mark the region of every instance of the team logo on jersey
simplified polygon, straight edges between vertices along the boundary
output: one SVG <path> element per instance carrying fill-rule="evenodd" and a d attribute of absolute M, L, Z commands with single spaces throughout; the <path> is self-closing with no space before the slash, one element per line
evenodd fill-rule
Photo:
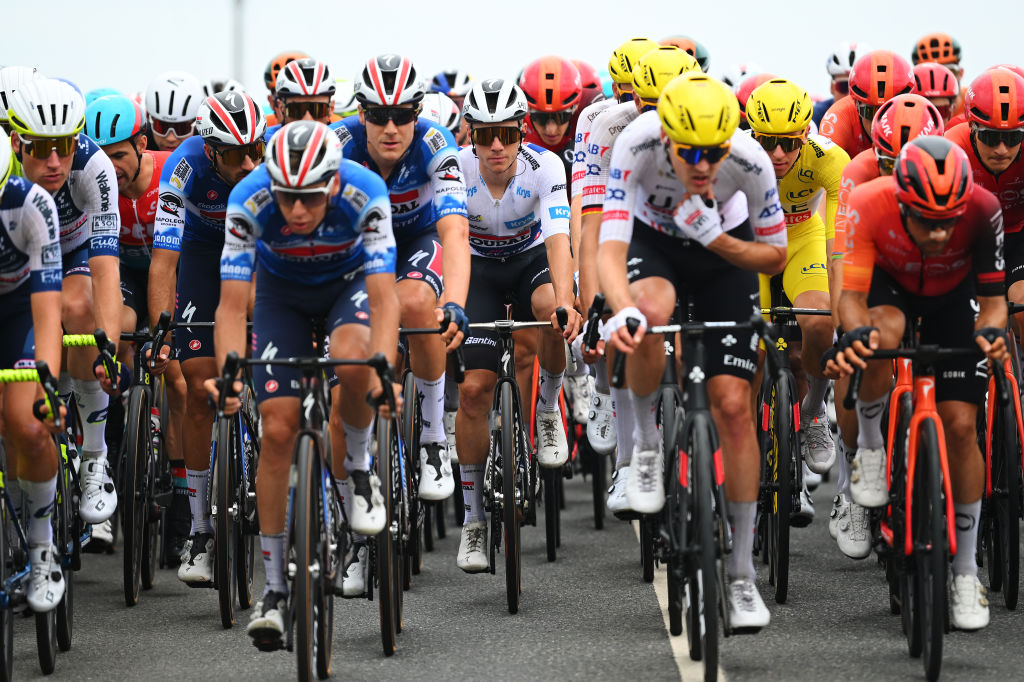
<path fill-rule="evenodd" d="M 430 128 L 423 138 L 434 155 L 448 144 L 447 143 L 442 132 L 436 128 Z"/>
<path fill-rule="evenodd" d="M 342 198 L 349 202 L 357 212 L 361 212 L 369 200 L 368 195 L 351 184 L 346 184 L 342 192 Z"/>
<path fill-rule="evenodd" d="M 217 199 L 218 198 L 218 194 L 214 189 L 213 191 L 212 189 L 207 192 L 206 196 L 207 196 L 208 200 L 213 201 Z"/>
<path fill-rule="evenodd" d="M 459 162 L 457 157 L 453 156 L 444 161 L 438 168 L 436 172 L 439 179 L 446 181 L 453 181 L 462 182 L 463 179 Z"/>
<path fill-rule="evenodd" d="M 248 222 L 236 216 L 232 216 L 228 230 L 229 233 L 234 237 L 241 240 L 245 240 L 251 233 L 251 227 Z"/>
<path fill-rule="evenodd" d="M 258 215 L 261 210 L 271 201 L 271 194 L 267 189 L 263 188 L 258 191 L 249 198 L 244 203 L 245 208 L 250 211 L 253 215 Z"/>
<path fill-rule="evenodd" d="M 193 172 L 193 169 L 186 159 L 182 158 L 174 169 L 169 181 L 172 186 L 178 189 L 183 189 Z"/>
<path fill-rule="evenodd" d="M 184 206 L 182 199 L 172 192 L 165 192 L 160 195 L 159 206 L 160 210 L 177 218 L 181 218 L 181 210 Z"/>
<path fill-rule="evenodd" d="M 382 222 L 386 221 L 387 217 L 382 209 L 375 206 L 370 209 L 363 221 L 363 231 L 367 232 L 380 234 L 383 227 Z"/>
<path fill-rule="evenodd" d="M 351 133 L 346 126 L 341 125 L 333 131 L 334 132 L 343 148 L 352 138 Z"/>

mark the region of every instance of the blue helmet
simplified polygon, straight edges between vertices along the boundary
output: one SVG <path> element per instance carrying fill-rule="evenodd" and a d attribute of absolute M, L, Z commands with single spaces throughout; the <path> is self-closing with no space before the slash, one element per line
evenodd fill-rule
<path fill-rule="evenodd" d="M 85 133 L 99 145 L 104 146 L 128 140 L 145 129 L 145 117 L 140 106 L 124 95 L 107 95 L 97 99 L 87 106 L 85 113 Z"/>
<path fill-rule="evenodd" d="M 95 100 L 108 95 L 121 95 L 122 93 L 115 88 L 103 87 L 101 88 L 97 88 L 89 91 L 84 94 L 85 101 L 87 106 L 91 105 Z"/>

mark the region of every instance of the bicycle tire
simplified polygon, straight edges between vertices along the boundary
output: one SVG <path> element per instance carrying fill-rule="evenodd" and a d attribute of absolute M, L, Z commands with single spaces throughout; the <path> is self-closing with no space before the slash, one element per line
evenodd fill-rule
<path fill-rule="evenodd" d="M 646 583 L 653 583 L 654 575 L 654 521 L 650 516 L 644 515 L 639 518 L 641 554 L 642 580 Z"/>
<path fill-rule="evenodd" d="M 1006 609 L 1016 610 L 1019 594 L 1020 554 L 1021 454 L 1017 425 L 1016 411 L 1012 403 L 1007 405 L 997 408 L 993 428 L 992 449 L 992 474 L 993 496 L 990 507 L 994 523 L 990 545 L 997 549 L 998 556 L 992 557 L 989 566 L 990 574 L 998 574 L 999 579 L 992 578 L 992 589 L 1001 589 Z"/>
<path fill-rule="evenodd" d="M 10 608 L 0 608 L 0 674 L 1 682 L 11 682 L 13 678 L 13 667 L 14 653 L 13 648 L 14 626 L 14 611 Z M 12 572 L 12 547 L 8 533 L 9 515 L 6 502 L 7 494 L 5 489 L 0 492 L 0 590 L 6 583 L 7 579 Z M 6 458 L 4 454 L 2 469 L 4 476 L 2 480 L 6 481 Z M 4 450 L 0 443 L 0 451 Z"/>
<path fill-rule="evenodd" d="M 946 630 L 947 596 L 946 574 L 948 558 L 945 508 L 938 435 L 935 422 L 929 417 L 922 421 L 920 428 L 921 438 L 916 467 L 913 500 L 914 543 L 918 569 L 916 575 L 917 591 L 920 598 L 916 600 L 918 626 L 921 632 L 921 652 L 926 678 L 933 681 L 939 677 L 942 661 L 943 639 Z"/>
<path fill-rule="evenodd" d="M 296 476 L 294 486 L 292 513 L 293 550 L 296 569 L 294 578 L 292 603 L 298 680 L 311 680 L 317 674 L 318 648 L 319 644 L 317 626 L 322 601 L 320 572 L 317 568 L 319 539 L 321 535 L 320 516 L 321 512 L 320 487 L 317 479 L 319 450 L 316 440 L 310 434 L 300 434 L 296 447 L 295 466 Z"/>
<path fill-rule="evenodd" d="M 408 402 L 402 416 L 401 438 L 405 444 L 405 473 L 409 518 L 408 528 L 403 529 L 408 538 L 403 571 L 403 589 L 408 590 L 411 586 L 411 575 L 420 573 L 422 569 L 423 539 L 425 523 L 425 517 L 429 504 L 419 498 L 418 486 L 420 415 L 420 403 L 414 376 L 411 370 L 407 370 L 403 377 L 403 394 Z"/>
<path fill-rule="evenodd" d="M 520 606 L 521 584 L 521 548 L 519 508 L 520 462 L 525 460 L 526 452 L 521 452 L 516 443 L 523 443 L 516 429 L 524 428 L 517 412 L 517 406 L 513 399 L 511 383 L 506 381 L 501 383 L 499 398 L 502 458 L 502 508 L 505 551 L 506 587 L 507 608 L 510 614 L 518 613 Z M 521 495 L 524 500 L 527 491 L 521 490 Z"/>
<path fill-rule="evenodd" d="M 45 613 L 35 613 L 35 624 L 38 658 L 40 669 L 44 675 L 51 675 L 55 669 L 56 657 L 58 651 L 56 629 L 56 617 L 55 608 Z"/>
<path fill-rule="evenodd" d="M 60 550 L 63 579 L 65 583 L 65 593 L 56 608 L 57 645 L 60 651 L 68 651 L 72 647 L 74 607 L 74 572 L 71 566 L 71 558 L 68 553 L 73 551 L 74 518 L 75 514 L 73 501 L 68 492 L 70 480 L 69 463 L 67 459 L 67 443 L 58 437 L 59 458 L 57 474 L 57 486 L 55 500 L 54 515 L 57 520 L 57 527 L 55 531 L 55 543 Z"/>
<path fill-rule="evenodd" d="M 239 609 L 246 610 L 252 607 L 254 594 L 255 548 L 259 525 L 257 515 L 255 496 L 255 483 L 260 450 L 259 433 L 259 416 L 255 408 L 255 397 L 251 387 L 247 383 L 243 395 L 243 405 L 247 408 L 240 412 L 243 431 L 240 442 L 245 470 L 239 472 L 236 502 L 239 507 L 239 530 L 237 538 L 236 556 L 234 563 L 236 572 L 235 583 Z"/>
<path fill-rule="evenodd" d="M 390 439 L 391 421 L 378 418 L 376 426 L 377 454 L 376 458 L 377 474 L 381 481 L 381 492 L 384 499 L 384 508 L 389 513 L 384 528 L 375 538 L 375 575 L 377 586 L 380 625 L 383 652 L 385 656 L 392 656 L 395 652 L 397 628 L 397 614 L 394 572 L 399 569 L 396 547 L 396 541 L 391 531 L 391 518 L 393 487 L 391 483 L 392 477 L 392 462 L 387 450 Z M 396 592 L 401 593 L 400 584 Z"/>
<path fill-rule="evenodd" d="M 581 457 L 589 457 L 591 464 L 591 477 L 594 523 L 595 530 L 604 530 L 604 518 L 606 503 L 608 468 L 607 456 L 597 453 L 590 445 L 585 432 L 577 442 Z"/>
<path fill-rule="evenodd" d="M 702 619 L 701 642 L 706 680 L 716 680 L 718 667 L 718 632 L 717 555 L 718 545 L 715 535 L 712 493 L 715 484 L 713 439 L 710 432 L 711 425 L 698 421 L 694 426 L 690 450 L 694 466 L 694 491 L 696 519 L 694 540 L 700 545 L 697 560 L 700 576 L 700 594 Z"/>
<path fill-rule="evenodd" d="M 395 584 L 395 622 L 396 634 L 401 633 L 403 626 L 404 591 L 408 589 L 410 574 L 408 570 L 409 562 L 406 539 L 410 526 L 408 498 L 405 492 L 405 483 L 401 473 L 410 471 L 407 460 L 403 465 L 402 458 L 404 454 L 401 445 L 398 421 L 394 418 L 390 432 L 388 452 L 391 459 L 392 478 L 391 482 L 392 490 L 388 515 L 388 524 L 397 530 L 394 536 L 396 565 L 393 577 Z"/>
<path fill-rule="evenodd" d="M 443 500 L 433 505 L 435 528 L 438 539 L 445 539 L 447 532 L 445 518 L 445 501 Z M 431 539 L 431 545 L 425 549 L 428 551 L 433 551 L 433 543 Z M 459 482 L 457 487 L 461 487 L 461 482 Z"/>
<path fill-rule="evenodd" d="M 434 552 L 434 523 L 436 516 L 438 523 L 437 531 L 439 537 L 444 537 L 443 528 L 443 509 L 444 501 L 440 501 L 435 503 L 428 503 L 425 512 L 423 519 L 422 543 L 423 551 L 428 552 Z"/>
<path fill-rule="evenodd" d="M 170 490 L 171 481 L 169 464 L 167 460 L 163 426 L 168 418 L 167 409 L 166 385 L 162 375 L 154 385 L 154 402 L 151 406 L 150 433 L 152 448 L 149 488 L 150 495 L 147 509 L 146 530 L 143 540 L 142 587 L 147 590 L 152 588 L 156 578 L 161 544 L 160 540 L 161 536 L 162 511 L 156 501 L 158 494 L 163 490 L 162 486 Z"/>
<path fill-rule="evenodd" d="M 557 557 L 559 513 L 560 514 L 558 500 L 557 479 L 561 474 L 561 470 L 544 468 L 542 472 L 542 481 L 544 498 L 546 555 L 548 562 L 554 562 Z"/>
<path fill-rule="evenodd" d="M 216 437 L 216 446 L 212 476 L 212 505 L 216 510 L 213 520 L 215 546 L 214 573 L 221 624 L 225 630 L 234 626 L 234 583 L 236 576 L 233 564 L 233 558 L 238 530 L 237 516 L 232 518 L 232 508 L 235 503 L 234 493 L 237 482 L 235 471 L 237 430 L 235 426 L 236 416 L 218 418 Z"/>
<path fill-rule="evenodd" d="M 790 517 L 792 509 L 792 447 L 799 447 L 793 427 L 792 396 L 790 380 L 781 379 L 773 384 L 770 395 L 769 408 L 770 420 L 769 447 L 765 461 L 768 467 L 768 478 L 771 492 L 768 497 L 769 525 L 768 539 L 769 543 L 769 583 L 775 587 L 775 603 L 784 604 L 788 597 Z"/>
<path fill-rule="evenodd" d="M 131 607 L 138 603 L 141 586 L 141 577 L 143 558 L 143 542 L 148 514 L 148 471 L 151 460 L 150 418 L 151 420 L 149 389 L 143 386 L 134 386 L 129 395 L 125 435 L 123 443 L 124 453 L 124 468 L 121 479 L 122 492 L 121 519 L 123 526 L 123 591 L 126 606 Z"/>

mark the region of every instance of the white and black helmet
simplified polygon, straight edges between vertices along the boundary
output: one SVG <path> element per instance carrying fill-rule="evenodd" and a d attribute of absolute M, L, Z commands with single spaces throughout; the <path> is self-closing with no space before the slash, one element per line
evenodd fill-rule
<path fill-rule="evenodd" d="M 360 74 L 356 77 L 354 94 L 360 105 L 395 106 L 410 103 L 419 103 L 426 92 L 418 71 L 410 59 L 396 54 L 386 54 L 370 59 Z"/>
<path fill-rule="evenodd" d="M 23 84 L 44 77 L 34 67 L 18 66 L 8 66 L 0 69 L 0 121 L 8 121 L 8 111 L 13 93 Z"/>
<path fill-rule="evenodd" d="M 327 125 L 313 121 L 297 121 L 286 124 L 273 137 L 265 160 L 265 164 L 274 184 L 288 188 L 302 188 L 328 179 L 338 170 L 342 159 L 342 143 Z"/>
<path fill-rule="evenodd" d="M 334 95 L 336 88 L 335 82 L 326 63 L 313 58 L 305 58 L 290 61 L 278 74 L 275 87 L 276 97 Z"/>
<path fill-rule="evenodd" d="M 489 79 L 476 82 L 465 99 L 463 106 L 463 116 L 469 123 L 497 123 L 513 120 L 520 121 L 524 119 L 528 111 L 527 99 L 521 88 L 512 81 L 500 79 Z"/>
<path fill-rule="evenodd" d="M 429 92 L 424 95 L 420 116 L 431 120 L 448 129 L 455 135 L 458 131 L 461 121 L 461 113 L 458 107 L 452 99 L 446 95 L 438 92 Z"/>
<path fill-rule="evenodd" d="M 44 137 L 48 136 L 57 137 L 74 135 L 81 131 L 85 124 L 85 102 L 83 96 L 67 82 L 57 79 L 46 78 L 22 83 L 13 95 L 8 113 L 10 127 L 21 136 L 27 135 Z"/>
<path fill-rule="evenodd" d="M 146 91 L 145 108 L 148 115 L 152 118 L 171 123 L 194 121 L 197 111 L 204 98 L 203 87 L 200 81 L 194 76 L 188 73 L 179 71 L 169 71 L 161 74 L 149 84 Z"/>
<path fill-rule="evenodd" d="M 245 88 L 243 84 L 236 80 L 231 78 L 225 79 L 214 78 L 216 79 L 207 79 L 202 85 L 204 96 L 209 97 L 218 93 L 227 91 L 244 92 Z"/>
<path fill-rule="evenodd" d="M 827 57 L 826 66 L 829 74 L 834 78 L 840 76 L 849 75 L 857 58 L 866 54 L 872 49 L 863 43 L 844 42 L 839 44 L 836 50 Z"/>
<path fill-rule="evenodd" d="M 223 91 L 205 99 L 198 110 L 195 124 L 197 132 L 206 142 L 215 145 L 226 145 L 235 146 L 249 144 L 263 138 L 266 128 L 266 120 L 261 109 L 249 95 L 243 92 Z"/>

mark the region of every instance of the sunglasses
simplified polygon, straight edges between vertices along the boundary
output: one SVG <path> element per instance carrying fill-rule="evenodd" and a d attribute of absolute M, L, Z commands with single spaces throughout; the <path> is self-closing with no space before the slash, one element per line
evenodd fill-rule
<path fill-rule="evenodd" d="M 949 231 L 954 228 L 959 219 L 958 216 L 937 218 L 928 216 L 917 210 L 908 207 L 905 214 L 921 224 L 922 228 L 930 232 L 938 230 Z"/>
<path fill-rule="evenodd" d="M 313 121 L 327 118 L 331 110 L 330 103 L 326 102 L 292 101 L 286 101 L 283 105 L 285 118 L 290 121 L 302 120 L 308 112 Z"/>
<path fill-rule="evenodd" d="M 997 147 L 1002 143 L 1009 147 L 1020 145 L 1024 140 L 1024 130 L 1019 129 L 1013 130 L 998 130 L 978 127 L 973 129 L 978 141 L 989 147 Z"/>
<path fill-rule="evenodd" d="M 845 95 L 849 93 L 849 81 L 844 79 L 842 80 L 833 80 L 833 86 L 837 93 L 840 94 Z"/>
<path fill-rule="evenodd" d="M 730 151 L 730 144 L 726 143 L 720 146 L 712 147 L 706 147 L 692 146 L 674 142 L 672 143 L 676 156 L 684 162 L 690 165 L 695 165 L 703 160 L 713 165 L 727 156 Z"/>
<path fill-rule="evenodd" d="M 875 152 L 876 159 L 880 175 L 887 176 L 892 175 L 894 171 L 894 168 L 897 158 L 883 154 L 876 149 Z"/>
<path fill-rule="evenodd" d="M 531 111 L 530 116 L 532 125 L 537 128 L 543 128 L 552 122 L 559 126 L 567 124 L 571 121 L 574 111 L 573 109 L 557 112 L 545 112 Z"/>
<path fill-rule="evenodd" d="M 69 135 L 71 136 L 51 137 L 21 138 L 24 150 L 33 158 L 43 160 L 47 159 L 54 150 L 59 157 L 66 157 L 73 154 L 77 143 L 77 135 Z"/>
<path fill-rule="evenodd" d="M 242 166 L 246 157 L 250 158 L 254 164 L 260 163 L 264 157 L 265 153 L 265 141 L 261 139 L 245 145 L 241 145 L 220 147 L 213 147 L 215 153 L 220 156 L 224 163 L 231 166 Z"/>
<path fill-rule="evenodd" d="M 801 148 L 804 143 L 802 134 L 796 135 L 763 135 L 755 132 L 753 136 L 758 141 L 765 151 L 770 153 L 775 151 L 776 147 L 781 147 L 784 153 L 790 153 Z"/>
<path fill-rule="evenodd" d="M 880 106 L 869 105 L 861 102 L 856 102 L 856 108 L 859 116 L 866 121 L 873 121 L 874 117 Z"/>
<path fill-rule="evenodd" d="M 333 182 L 333 180 L 323 187 L 297 189 L 289 188 L 274 184 L 272 188 L 279 204 L 289 208 L 300 202 L 308 209 L 318 208 L 323 206 L 327 201 Z"/>
<path fill-rule="evenodd" d="M 645 113 L 645 112 L 657 109 L 656 108 L 658 103 L 656 99 L 652 99 L 640 98 L 641 107 L 641 111 Z"/>
<path fill-rule="evenodd" d="M 620 92 L 617 99 L 618 103 L 623 103 L 633 101 L 634 97 L 633 92 Z"/>
<path fill-rule="evenodd" d="M 522 133 L 518 127 L 500 126 L 489 126 L 473 128 L 471 134 L 474 144 L 485 146 L 491 146 L 494 140 L 498 139 L 502 145 L 508 145 L 515 144 L 521 141 L 522 137 Z"/>
<path fill-rule="evenodd" d="M 154 134 L 161 137 L 165 137 L 172 132 L 179 138 L 192 136 L 194 132 L 194 121 L 178 122 L 167 122 L 151 117 L 150 120 Z"/>
<path fill-rule="evenodd" d="M 11 131 L 12 133 L 12 128 L 8 121 L 0 121 L 0 126 L 10 137 Z"/>
<path fill-rule="evenodd" d="M 396 126 L 402 126 L 413 122 L 417 120 L 419 113 L 419 108 L 391 107 L 368 107 L 363 109 L 363 113 L 366 121 L 374 125 L 382 126 L 386 126 L 389 121 L 393 121 Z"/>

